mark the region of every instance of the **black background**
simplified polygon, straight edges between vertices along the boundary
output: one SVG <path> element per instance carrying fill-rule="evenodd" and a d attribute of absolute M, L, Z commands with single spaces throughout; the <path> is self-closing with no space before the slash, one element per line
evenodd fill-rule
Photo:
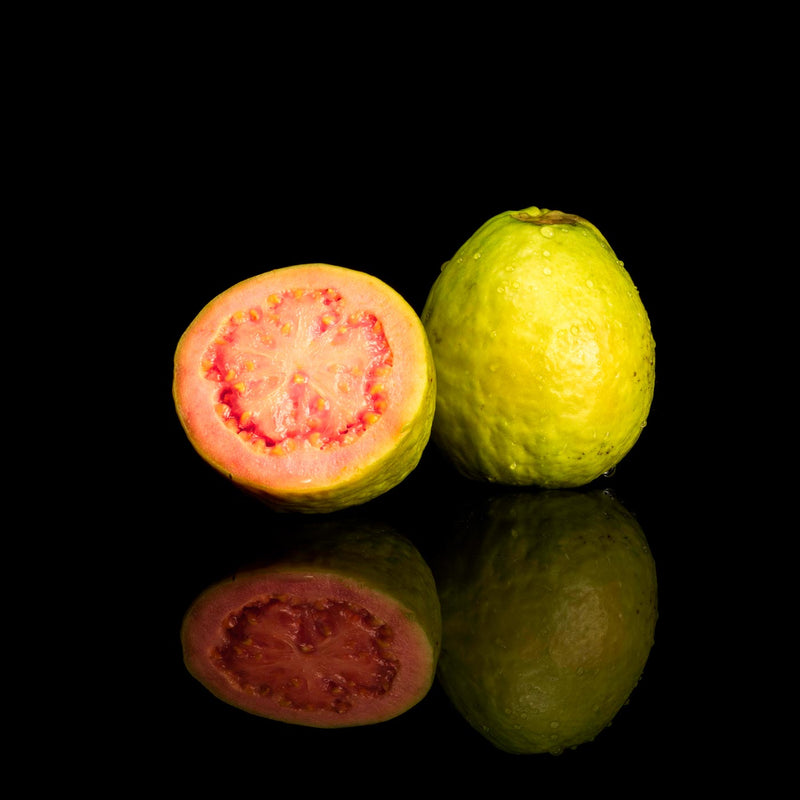
<path fill-rule="evenodd" d="M 126 205 L 129 271 L 136 278 L 141 365 L 129 387 L 133 395 L 148 386 L 141 433 L 129 445 L 148 465 L 116 493 L 138 527 L 122 559 L 133 572 L 133 616 L 126 666 L 132 669 L 126 729 L 145 723 L 118 774 L 200 794 L 225 789 L 266 792 L 274 785 L 310 793 L 321 787 L 349 791 L 433 788 L 464 791 L 487 779 L 498 792 L 515 791 L 521 778 L 530 789 L 624 788 L 645 773 L 650 786 L 715 780 L 718 772 L 710 747 L 721 724 L 715 646 L 725 570 L 709 566 L 707 469 L 708 438 L 699 438 L 709 386 L 698 382 L 697 353 L 685 337 L 698 318 L 699 297 L 684 290 L 691 220 L 682 203 L 688 194 L 696 207 L 709 198 L 711 181 L 684 153 L 688 137 L 703 150 L 692 123 L 676 124 L 665 110 L 676 102 L 668 84 L 644 114 L 638 92 L 616 94 L 607 87 L 581 91 L 585 112 L 567 122 L 531 101 L 530 113 L 519 115 L 528 97 L 540 99 L 554 88 L 516 84 L 499 107 L 470 101 L 470 92 L 442 76 L 423 106 L 399 81 L 388 95 L 378 86 L 348 100 L 335 83 L 309 82 L 288 103 L 277 80 L 266 82 L 258 96 L 232 100 L 217 86 L 212 104 L 198 87 L 188 95 L 176 79 L 159 96 L 145 121 L 133 119 L 125 179 L 138 200 Z M 628 269 L 648 310 L 656 339 L 656 389 L 649 425 L 612 477 L 597 480 L 597 488 L 610 488 L 638 519 L 648 540 L 658 569 L 660 614 L 654 647 L 639 686 L 613 724 L 594 741 L 558 756 L 510 756 L 493 748 L 461 719 L 436 685 L 421 703 L 398 719 L 376 726 L 338 731 L 304 729 L 256 718 L 216 700 L 184 671 L 178 635 L 182 615 L 196 594 L 258 548 L 261 537 L 280 536 L 285 521 L 211 471 L 189 445 L 177 420 L 171 398 L 172 358 L 179 336 L 204 304 L 231 284 L 274 267 L 319 261 L 371 272 L 398 290 L 419 313 L 441 265 L 489 216 L 534 205 L 582 215 L 599 227 Z M 458 477 L 431 444 L 414 474 L 388 494 L 348 514 L 382 516 L 411 537 L 425 556 L 440 555 L 443 529 L 475 488 Z M 694 287 L 705 280 L 700 263 Z"/>

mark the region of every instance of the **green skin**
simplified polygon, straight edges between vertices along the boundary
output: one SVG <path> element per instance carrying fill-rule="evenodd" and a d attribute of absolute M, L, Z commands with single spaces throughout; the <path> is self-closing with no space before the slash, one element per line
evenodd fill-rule
<path fill-rule="evenodd" d="M 437 677 L 456 708 L 478 732 L 500 749 L 514 754 L 557 753 L 592 740 L 610 723 L 636 686 L 652 648 L 657 614 L 656 568 L 639 524 L 616 500 L 601 492 L 589 493 L 549 491 L 502 495 L 488 501 L 437 572 L 443 618 L 443 642 Z"/>
<path fill-rule="evenodd" d="M 354 581 L 393 598 L 399 605 L 407 609 L 407 616 L 417 621 L 428 636 L 437 658 L 441 641 L 441 611 L 433 575 L 430 568 L 412 542 L 389 528 L 378 523 L 319 522 L 315 524 L 306 523 L 293 532 L 289 549 L 268 565 L 272 571 L 289 571 L 296 568 L 318 573 L 329 572 Z"/>
<path fill-rule="evenodd" d="M 654 391 L 655 345 L 647 314 L 634 284 L 597 227 L 578 216 L 533 207 L 523 211 L 498 214 L 478 229 L 445 265 L 433 285 L 421 315 L 432 348 L 438 383 L 433 439 L 467 478 L 509 485 L 572 488 L 585 485 L 617 465 L 638 440 L 647 419 Z"/>

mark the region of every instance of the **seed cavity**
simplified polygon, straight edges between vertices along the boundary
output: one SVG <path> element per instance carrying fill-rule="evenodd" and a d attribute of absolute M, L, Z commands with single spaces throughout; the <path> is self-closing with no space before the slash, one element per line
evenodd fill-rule
<path fill-rule="evenodd" d="M 244 691 L 271 698 L 282 707 L 339 714 L 346 713 L 361 698 L 377 698 L 390 691 L 399 669 L 399 663 L 392 651 L 394 632 L 389 625 L 355 604 L 325 599 L 308 601 L 292 597 L 274 595 L 252 603 L 230 615 L 223 625 L 223 638 L 213 653 L 216 666 Z"/>
<path fill-rule="evenodd" d="M 379 423 L 390 403 L 393 355 L 381 321 L 371 311 L 343 312 L 344 301 L 336 289 L 306 290 L 299 288 L 266 296 L 262 305 L 233 313 L 204 355 L 201 366 L 208 380 L 218 384 L 215 408 L 225 425 L 243 441 L 264 455 L 286 455 L 301 445 L 325 450 L 350 444 Z"/>

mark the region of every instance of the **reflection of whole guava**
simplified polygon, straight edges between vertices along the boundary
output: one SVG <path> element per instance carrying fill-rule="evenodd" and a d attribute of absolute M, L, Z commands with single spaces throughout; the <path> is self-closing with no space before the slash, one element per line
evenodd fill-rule
<path fill-rule="evenodd" d="M 516 753 L 557 753 L 591 740 L 610 723 L 636 686 L 653 644 L 657 610 L 655 565 L 640 525 L 615 499 L 603 492 L 586 493 L 553 491 L 503 495 L 490 499 L 473 518 L 466 537 L 443 560 L 437 577 L 443 614 L 443 641 L 437 677 L 456 708 L 475 729 L 501 750 Z"/>
<path fill-rule="evenodd" d="M 655 346 L 647 313 L 630 276 L 597 227 L 577 216 L 533 207 L 497 215 L 480 227 L 446 264 L 431 289 L 421 316 L 432 348 L 438 381 L 437 404 L 433 427 L 433 438 L 467 477 L 505 484 L 563 488 L 583 486 L 616 466 L 635 444 L 648 418 L 654 390 Z"/>

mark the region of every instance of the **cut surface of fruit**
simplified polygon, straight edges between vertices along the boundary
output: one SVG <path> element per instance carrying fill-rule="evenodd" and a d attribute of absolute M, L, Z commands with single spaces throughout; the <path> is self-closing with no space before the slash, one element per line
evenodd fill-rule
<path fill-rule="evenodd" d="M 341 714 L 347 713 L 359 697 L 379 697 L 390 691 L 397 673 L 397 660 L 391 651 L 392 629 L 363 608 L 345 602 L 322 599 L 311 602 L 282 595 L 258 600 L 229 615 L 224 624 L 228 635 L 213 653 L 218 667 L 244 691 L 273 696 L 282 707 L 309 711 L 326 710 Z M 319 668 L 319 655 L 324 657 L 328 667 L 322 672 Z"/>
<path fill-rule="evenodd" d="M 279 508 L 303 511 L 328 511 L 366 501 L 396 485 L 416 466 L 429 437 L 435 399 L 435 374 L 425 332 L 415 312 L 400 295 L 378 279 L 361 272 L 321 263 L 278 269 L 237 284 L 211 301 L 186 330 L 175 353 L 174 399 L 182 425 L 197 451 L 222 473 Z"/>
<path fill-rule="evenodd" d="M 273 564 L 243 571 L 206 589 L 192 604 L 185 617 L 181 634 L 186 666 L 190 673 L 219 698 L 251 714 L 291 723 L 316 727 L 341 727 L 375 723 L 399 715 L 423 698 L 433 682 L 441 632 L 441 615 L 432 574 L 415 547 L 402 537 L 381 533 L 372 537 L 344 536 L 338 541 L 322 539 Z"/>

